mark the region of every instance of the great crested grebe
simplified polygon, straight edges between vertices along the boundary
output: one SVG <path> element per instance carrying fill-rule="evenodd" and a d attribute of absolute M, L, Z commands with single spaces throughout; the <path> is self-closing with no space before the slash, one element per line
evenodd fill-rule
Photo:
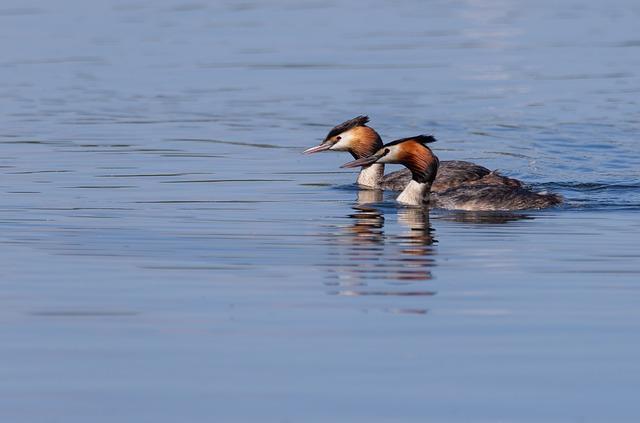
<path fill-rule="evenodd" d="M 553 194 L 536 193 L 519 185 L 495 184 L 482 183 L 482 180 L 468 181 L 440 192 L 431 192 L 438 172 L 439 164 L 438 159 L 426 144 L 434 142 L 435 138 L 429 135 L 419 135 L 390 142 L 368 157 L 357 159 L 342 166 L 347 168 L 387 163 L 396 163 L 403 164 L 411 174 L 412 179 L 397 198 L 398 203 L 415 206 L 428 205 L 432 207 L 473 211 L 512 210 L 535 209 L 549 207 L 561 203 L 561 197 Z"/>
<path fill-rule="evenodd" d="M 358 116 L 333 127 L 320 145 L 304 150 L 305 155 L 323 151 L 347 151 L 356 159 L 367 157 L 379 150 L 383 145 L 382 139 L 374 129 L 366 125 L 369 121 L 368 116 Z M 517 187 L 521 186 L 520 181 L 502 176 L 496 172 L 470 162 L 454 160 L 452 161 L 440 161 L 439 171 L 430 189 L 434 192 L 441 192 L 464 183 L 474 181 L 485 184 L 500 184 Z M 407 168 L 384 175 L 384 163 L 375 163 L 362 168 L 356 181 L 358 185 L 369 188 L 375 188 L 398 191 L 403 190 L 412 179 L 411 173 Z"/>

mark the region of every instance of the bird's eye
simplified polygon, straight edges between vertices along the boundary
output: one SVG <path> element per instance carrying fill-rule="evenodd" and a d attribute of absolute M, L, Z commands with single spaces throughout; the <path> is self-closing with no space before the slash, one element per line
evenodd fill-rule
<path fill-rule="evenodd" d="M 341 140 L 341 136 L 337 136 L 336 139 L 336 141 L 340 141 Z"/>

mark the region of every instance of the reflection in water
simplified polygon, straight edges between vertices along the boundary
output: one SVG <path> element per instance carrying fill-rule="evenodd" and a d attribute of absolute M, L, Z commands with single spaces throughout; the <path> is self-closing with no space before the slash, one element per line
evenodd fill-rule
<path fill-rule="evenodd" d="M 406 208 L 398 210 L 398 221 L 409 230 L 397 236 L 398 242 L 402 256 L 395 259 L 405 264 L 406 268 L 398 274 L 398 279 L 405 281 L 432 279 L 430 268 L 434 265 L 434 260 L 432 256 L 434 252 L 433 245 L 435 241 L 433 237 L 433 230 L 430 225 L 429 220 L 428 210 L 420 208 Z"/>
<path fill-rule="evenodd" d="M 502 224 L 522 220 L 531 220 L 535 217 L 522 213 L 514 212 L 483 212 L 461 211 L 451 211 L 438 217 L 443 220 L 445 220 L 466 223 L 494 224 Z"/>
<path fill-rule="evenodd" d="M 382 190 L 359 190 L 357 196 L 356 204 L 353 208 L 356 212 L 347 216 L 354 220 L 352 225 L 348 226 L 345 230 L 353 234 L 353 238 L 349 240 L 355 245 L 383 244 L 383 235 L 384 217 L 380 211 L 369 204 L 382 201 Z"/>
<path fill-rule="evenodd" d="M 343 296 L 385 296 L 410 297 L 435 295 L 434 291 L 413 285 L 414 283 L 432 280 L 431 270 L 434 265 L 433 231 L 429 223 L 428 211 L 416 208 L 398 209 L 398 223 L 406 230 L 392 235 L 385 233 L 385 219 L 381 210 L 373 205 L 382 200 L 382 192 L 375 190 L 360 190 L 358 194 L 354 213 L 349 214 L 350 224 L 340 228 L 336 236 L 332 236 L 329 240 L 330 251 L 327 265 L 327 284 L 333 288 L 328 294 Z M 425 308 L 392 308 L 388 310 L 398 312 L 427 313 Z"/>

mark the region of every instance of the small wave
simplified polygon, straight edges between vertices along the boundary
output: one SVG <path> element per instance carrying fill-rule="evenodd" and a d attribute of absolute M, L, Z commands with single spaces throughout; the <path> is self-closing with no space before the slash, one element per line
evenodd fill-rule
<path fill-rule="evenodd" d="M 550 183 L 535 184 L 536 187 L 552 189 L 562 189 L 576 191 L 596 191 L 619 190 L 633 190 L 640 189 L 640 184 L 630 183 L 632 184 L 617 184 L 595 183 L 562 182 L 548 182 Z"/>
<path fill-rule="evenodd" d="M 628 183 L 572 182 L 550 182 L 535 185 L 535 189 L 543 189 L 562 194 L 565 200 L 563 208 L 574 209 L 620 211 L 640 210 L 640 184 L 632 182 Z"/>
<path fill-rule="evenodd" d="M 603 210 L 610 211 L 640 211 L 640 203 L 636 202 L 631 202 L 627 203 L 623 202 L 616 202 L 597 200 L 577 200 L 573 199 L 568 201 L 567 201 L 563 207 L 569 209 L 579 209 L 593 211 Z"/>

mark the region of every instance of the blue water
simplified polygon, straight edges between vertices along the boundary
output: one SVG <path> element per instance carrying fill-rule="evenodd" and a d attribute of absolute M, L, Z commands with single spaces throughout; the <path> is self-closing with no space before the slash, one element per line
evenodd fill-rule
<path fill-rule="evenodd" d="M 640 355 L 640 108 L 640 6 L 634 1 L 587 2 L 551 1 L 316 2 L 44 1 L 4 0 L 0 6 L 0 340 L 0 422 L 638 422 Z M 468 159 L 566 197 L 563 207 L 534 212 L 474 214 L 433 210 L 428 214 L 395 206 L 392 193 L 361 192 L 351 185 L 356 173 L 337 169 L 351 157 L 343 154 L 300 155 L 302 149 L 317 144 L 333 125 L 359 114 L 368 114 L 385 140 L 427 132 L 438 136 L 434 150 L 441 160 Z"/>

